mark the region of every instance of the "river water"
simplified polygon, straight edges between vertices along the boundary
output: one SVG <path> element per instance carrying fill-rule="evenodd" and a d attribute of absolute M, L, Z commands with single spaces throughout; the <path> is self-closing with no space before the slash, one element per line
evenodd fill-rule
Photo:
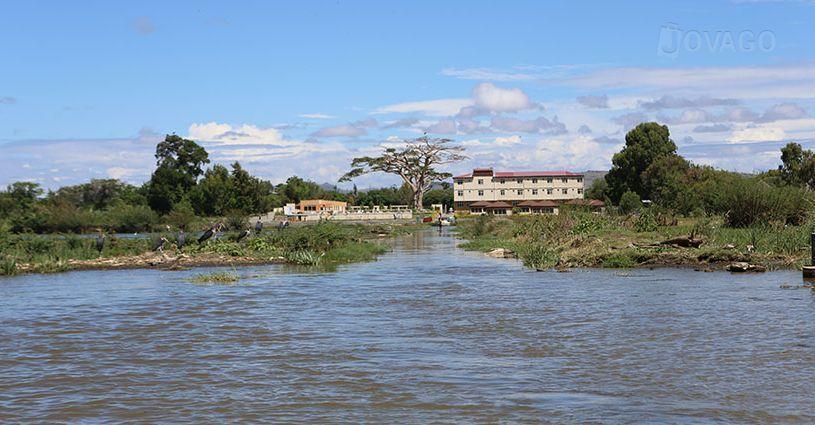
<path fill-rule="evenodd" d="M 453 237 L 432 231 L 399 238 L 392 251 L 376 262 L 343 266 L 332 272 L 311 272 L 279 265 L 238 269 L 242 279 L 237 285 L 195 285 L 186 280 L 201 271 L 103 271 L 15 277 L 0 280 L 0 422 L 256 422 L 531 422 L 582 423 L 811 422 L 815 419 L 815 297 L 809 289 L 781 289 L 781 284 L 800 285 L 799 272 L 735 275 L 684 270 L 578 270 L 567 273 L 529 271 L 512 260 L 499 260 L 459 250 Z"/>

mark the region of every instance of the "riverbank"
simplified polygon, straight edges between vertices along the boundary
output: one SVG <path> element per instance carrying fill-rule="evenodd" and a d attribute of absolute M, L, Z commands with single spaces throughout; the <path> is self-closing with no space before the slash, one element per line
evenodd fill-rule
<path fill-rule="evenodd" d="M 665 218 L 646 213 L 635 215 L 611 215 L 567 210 L 558 215 L 549 216 L 475 217 L 461 220 L 457 230 L 459 237 L 466 240 L 461 248 L 489 253 L 494 251 L 493 255 L 519 258 L 528 267 L 541 270 L 584 267 L 621 268 L 650 267 L 689 267 L 701 270 L 724 270 L 736 263 L 745 263 L 751 266 L 750 271 L 781 269 L 800 269 L 802 265 L 808 263 L 810 254 L 809 235 L 815 228 L 813 224 L 799 226 L 767 225 L 744 228 L 730 228 L 723 226 L 721 218 Z"/>
<path fill-rule="evenodd" d="M 72 235 L 55 235 L 45 236 L 0 234 L 0 276 L 31 273 L 50 273 L 77 270 L 133 269 L 141 268 L 174 269 L 208 266 L 238 266 L 267 264 L 330 265 L 373 260 L 388 249 L 381 241 L 417 230 L 417 225 L 345 224 L 324 222 L 311 225 L 293 227 L 281 230 L 268 230 L 258 235 L 253 234 L 239 241 L 237 232 L 221 234 L 217 239 L 198 244 L 194 239 L 198 234 L 186 236 L 190 242 L 178 249 L 175 236 L 168 234 L 153 234 L 151 238 L 131 239 L 108 237 L 101 253 L 95 248 L 95 240 Z M 157 251 L 152 248 L 161 237 L 168 239 L 163 250 Z"/>

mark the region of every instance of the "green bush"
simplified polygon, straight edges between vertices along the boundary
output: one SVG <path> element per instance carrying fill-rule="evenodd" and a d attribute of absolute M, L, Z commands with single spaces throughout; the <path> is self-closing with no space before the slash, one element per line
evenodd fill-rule
<path fill-rule="evenodd" d="M 791 225 L 800 225 L 807 221 L 813 203 L 812 194 L 805 190 L 793 187 L 779 187 L 773 186 L 756 179 L 743 178 L 735 181 L 728 185 L 718 188 L 721 192 L 719 199 L 720 203 L 716 208 L 724 217 L 725 225 L 732 227 L 748 227 L 758 224 L 765 224 L 775 222 Z"/>
<path fill-rule="evenodd" d="M 134 232 L 147 231 L 158 222 L 158 215 L 148 207 L 143 205 L 131 205 L 123 203 L 117 203 L 105 212 L 105 226 L 118 232 Z"/>
<path fill-rule="evenodd" d="M 244 230 L 248 225 L 248 221 L 247 217 L 245 213 L 239 210 L 230 210 L 226 215 L 225 220 L 225 224 L 228 229 L 237 231 Z"/>
<path fill-rule="evenodd" d="M 629 214 L 638 211 L 642 208 L 642 202 L 638 194 L 631 191 L 627 191 L 621 196 L 619 204 L 619 209 L 622 214 Z"/>

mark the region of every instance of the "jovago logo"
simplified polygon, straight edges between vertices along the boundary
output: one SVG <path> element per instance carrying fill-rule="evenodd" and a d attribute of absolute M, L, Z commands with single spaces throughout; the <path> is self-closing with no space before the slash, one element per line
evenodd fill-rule
<path fill-rule="evenodd" d="M 675 59 L 683 52 L 695 53 L 701 51 L 706 51 L 711 53 L 740 52 L 746 53 L 757 52 L 769 52 L 774 50 L 776 45 L 776 38 L 774 32 L 770 30 L 764 30 L 757 32 L 750 30 L 745 30 L 737 32 L 730 31 L 684 30 L 676 23 L 667 23 L 660 28 L 657 50 L 659 56 Z"/>

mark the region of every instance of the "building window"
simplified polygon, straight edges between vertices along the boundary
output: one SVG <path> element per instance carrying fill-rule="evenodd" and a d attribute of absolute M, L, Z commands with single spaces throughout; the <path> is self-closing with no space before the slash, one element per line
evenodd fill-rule
<path fill-rule="evenodd" d="M 532 183 L 535 184 L 537 184 L 538 180 L 536 179 L 532 179 Z"/>
<path fill-rule="evenodd" d="M 500 184 L 505 184 L 505 180 L 502 179 L 500 180 L 499 181 Z"/>
<path fill-rule="evenodd" d="M 462 190 L 460 190 L 456 193 L 458 193 L 458 196 L 462 196 L 464 195 L 464 191 Z"/>
<path fill-rule="evenodd" d="M 577 182 L 580 183 L 582 183 L 582 178 L 577 178 Z"/>
<path fill-rule="evenodd" d="M 578 188 L 577 191 L 578 194 L 582 194 L 583 193 L 583 189 Z"/>
<path fill-rule="evenodd" d="M 524 190 L 520 189 L 518 191 L 517 189 L 517 194 L 519 195 L 523 195 L 523 191 Z"/>
<path fill-rule="evenodd" d="M 549 188 L 551 189 L 547 189 L 547 194 L 551 195 L 552 193 L 553 195 L 553 189 Z"/>
<path fill-rule="evenodd" d="M 568 183 L 568 178 L 562 178 L 562 183 Z"/>
<path fill-rule="evenodd" d="M 500 190 L 500 195 L 505 195 L 505 190 Z"/>
<path fill-rule="evenodd" d="M 563 194 L 567 194 L 568 193 L 568 189 L 564 188 L 563 187 L 562 192 Z"/>
<path fill-rule="evenodd" d="M 484 196 L 484 191 L 482 190 L 478 190 L 478 196 Z"/>
<path fill-rule="evenodd" d="M 553 182 L 553 178 L 549 177 L 551 178 L 547 178 L 547 183 L 551 183 L 550 184 Z"/>
<path fill-rule="evenodd" d="M 523 183 L 523 179 L 517 179 L 517 183 L 520 184 L 522 184 Z"/>
<path fill-rule="evenodd" d="M 477 182 L 480 185 L 482 185 L 484 181 L 483 179 L 478 179 Z"/>
<path fill-rule="evenodd" d="M 538 195 L 538 190 L 536 189 L 532 189 L 532 195 Z"/>

